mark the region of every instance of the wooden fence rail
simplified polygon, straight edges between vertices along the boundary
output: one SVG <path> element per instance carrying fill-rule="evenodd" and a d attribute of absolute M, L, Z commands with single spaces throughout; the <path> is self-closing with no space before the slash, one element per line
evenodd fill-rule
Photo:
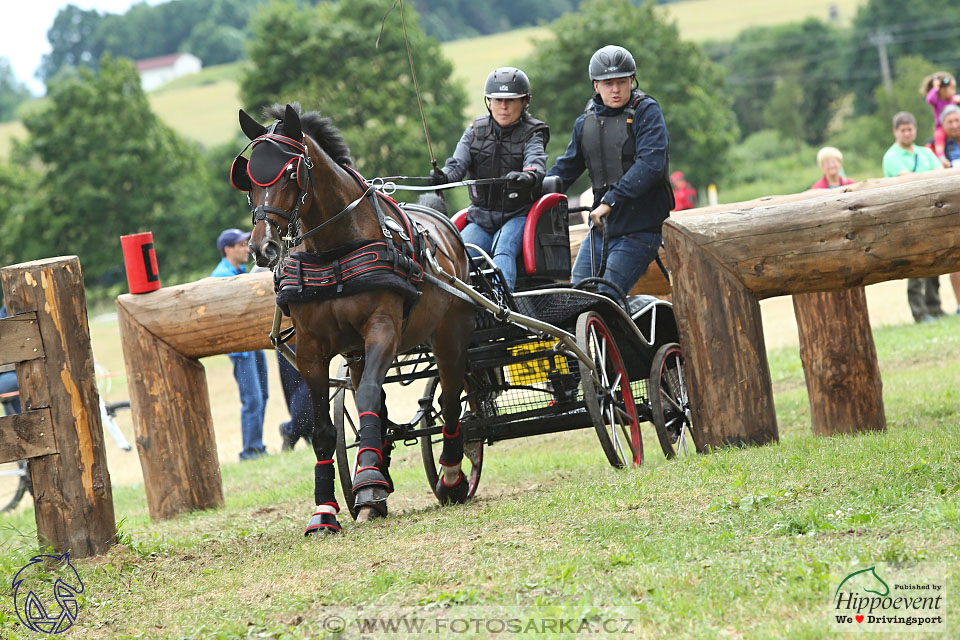
<path fill-rule="evenodd" d="M 198 359 L 206 356 L 271 347 L 268 337 L 275 308 L 272 273 L 264 272 L 229 278 L 209 278 L 140 295 L 125 294 L 118 297 L 117 307 L 137 445 L 143 471 L 149 509 L 152 518 L 167 518 L 187 511 L 217 507 L 223 504 L 222 484 L 215 442 L 209 396 L 204 369 Z"/>
<path fill-rule="evenodd" d="M 672 293 L 692 382 L 691 397 L 701 448 L 735 444 L 763 444 L 777 439 L 778 434 L 758 301 L 776 295 L 847 291 L 882 281 L 910 277 L 928 277 L 960 270 L 960 171 L 952 170 L 872 182 L 871 186 L 805 194 L 753 207 L 727 206 L 727 211 L 673 218 L 664 225 L 664 239 L 674 281 Z M 846 303 L 830 298 L 808 317 L 799 319 L 802 349 L 811 404 L 831 418 L 858 422 L 839 431 L 883 428 L 879 375 L 863 297 L 855 293 Z M 875 408 L 866 417 L 851 415 L 850 392 L 867 398 L 866 404 Z M 838 305 L 856 316 L 830 318 L 830 305 Z M 836 365 L 831 369 L 815 370 L 829 358 Z M 797 309 L 807 308 L 803 298 L 794 298 Z M 826 385 L 809 384 L 826 375 Z"/>
<path fill-rule="evenodd" d="M 15 363 L 23 414 L 0 418 L 0 463 L 28 459 L 34 497 L 39 542 L 81 557 L 101 553 L 115 543 L 116 529 L 111 487 L 106 460 L 80 264 L 75 256 L 34 261 L 0 269 L 5 304 L 11 317 L 0 320 L 0 364 Z"/>

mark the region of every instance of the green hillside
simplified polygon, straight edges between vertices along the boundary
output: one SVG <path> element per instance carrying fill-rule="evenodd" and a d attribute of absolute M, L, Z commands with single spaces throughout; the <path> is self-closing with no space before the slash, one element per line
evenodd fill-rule
<path fill-rule="evenodd" d="M 236 111 L 240 105 L 237 79 L 242 63 L 209 67 L 198 74 L 179 79 L 150 94 L 151 106 L 156 114 L 183 136 L 209 146 L 229 141 L 237 132 Z M 789 3 L 771 2 L 767 0 L 688 0 L 665 5 L 662 10 L 675 19 L 684 38 L 699 41 L 731 38 L 744 27 L 790 22 L 809 17 L 827 18 L 828 4 L 837 5 L 840 22 L 849 22 L 861 0 L 795 0 Z M 531 27 L 504 33 L 443 43 L 440 48 L 453 63 L 455 78 L 463 83 L 469 99 L 464 116 L 465 120 L 485 111 L 481 89 L 487 75 L 493 68 L 517 63 L 533 51 L 537 41 L 551 37 L 545 27 Z M 18 122 L 0 124 L 0 157 L 9 157 L 11 138 L 25 136 L 24 127 Z M 416 112 L 415 105 L 411 105 L 411 114 Z"/>

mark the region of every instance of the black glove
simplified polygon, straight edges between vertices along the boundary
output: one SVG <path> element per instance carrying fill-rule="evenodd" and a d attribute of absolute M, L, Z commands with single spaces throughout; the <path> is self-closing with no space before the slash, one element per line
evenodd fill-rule
<path fill-rule="evenodd" d="M 536 182 L 536 174 L 532 171 L 511 171 L 504 177 L 510 181 L 512 185 L 518 188 L 528 188 L 533 186 Z"/>
<path fill-rule="evenodd" d="M 449 182 L 449 178 L 447 176 L 442 170 L 438 169 L 431 169 L 429 173 L 430 180 L 431 184 L 435 186 L 445 184 Z"/>

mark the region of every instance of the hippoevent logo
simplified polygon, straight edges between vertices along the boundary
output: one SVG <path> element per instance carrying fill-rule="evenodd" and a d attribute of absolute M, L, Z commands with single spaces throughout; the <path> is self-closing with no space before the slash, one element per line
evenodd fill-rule
<path fill-rule="evenodd" d="M 942 567 L 925 563 L 906 564 L 881 564 L 852 572 L 841 579 L 832 597 L 831 610 L 833 630 L 849 632 L 937 632 L 946 630 L 946 608 L 945 573 Z"/>
<path fill-rule="evenodd" d="M 46 634 L 59 634 L 74 626 L 79 610 L 78 595 L 83 592 L 84 586 L 76 570 L 70 562 L 69 552 L 62 555 L 38 555 L 31 558 L 30 562 L 18 571 L 13 580 L 14 602 L 17 615 L 22 624 L 31 631 Z"/>

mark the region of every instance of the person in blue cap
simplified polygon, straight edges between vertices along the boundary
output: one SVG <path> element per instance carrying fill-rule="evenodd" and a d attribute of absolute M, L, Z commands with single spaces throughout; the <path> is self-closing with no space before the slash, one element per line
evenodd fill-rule
<path fill-rule="evenodd" d="M 241 427 L 243 448 L 239 455 L 240 460 L 248 460 L 268 455 L 262 440 L 265 411 L 268 394 L 267 369 L 265 353 L 261 350 L 227 354 L 233 364 L 233 373 L 238 385 L 241 402 Z M 247 242 L 251 234 L 232 227 L 221 232 L 217 239 L 217 247 L 221 255 L 221 260 L 210 275 L 214 277 L 229 277 L 247 273 L 246 265 L 250 252 Z"/>

